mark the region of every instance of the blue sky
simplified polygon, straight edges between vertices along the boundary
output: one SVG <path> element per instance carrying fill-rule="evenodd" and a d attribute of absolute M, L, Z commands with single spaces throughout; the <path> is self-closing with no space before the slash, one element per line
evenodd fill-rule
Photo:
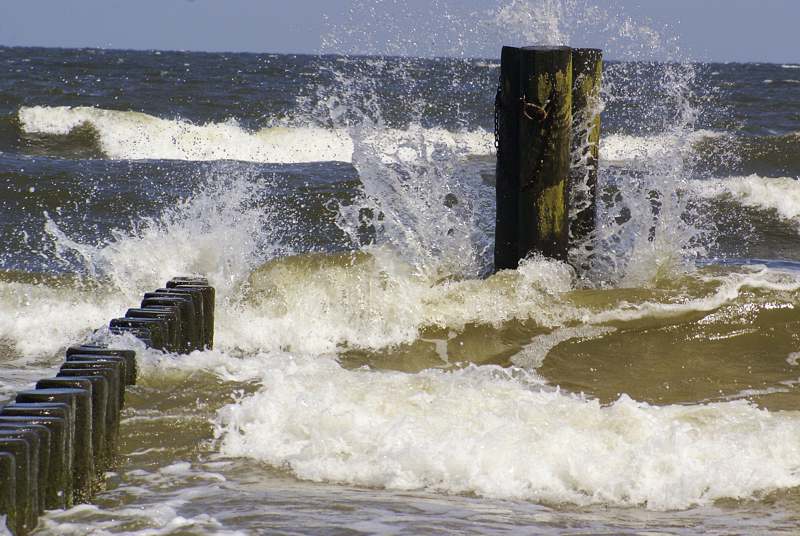
<path fill-rule="evenodd" d="M 519 33 L 486 26 L 499 7 L 515 0 L 101 0 L 0 0 L 0 44 L 10 46 L 42 46 L 312 53 L 323 52 L 396 53 L 418 55 L 460 55 L 496 57 L 502 44 L 533 44 Z M 515 1 L 537 18 L 540 7 L 575 2 L 581 5 L 561 21 L 570 28 L 570 44 L 581 46 L 602 46 L 610 58 L 651 57 L 664 60 L 678 54 L 687 60 L 800 62 L 800 0 L 529 0 Z M 646 35 L 625 35 L 624 20 L 629 19 L 655 30 L 669 46 L 656 49 L 634 46 L 637 41 L 646 40 Z M 597 5 L 600 14 L 611 14 L 611 32 L 581 21 L 586 5 Z"/>

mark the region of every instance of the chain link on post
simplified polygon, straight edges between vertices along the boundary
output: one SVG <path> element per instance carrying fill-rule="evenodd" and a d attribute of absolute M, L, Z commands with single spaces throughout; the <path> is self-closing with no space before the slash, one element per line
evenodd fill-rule
<path fill-rule="evenodd" d="M 520 99 L 521 107 L 521 111 L 524 117 L 529 120 L 545 122 L 549 117 L 552 103 L 555 97 L 555 90 L 552 90 L 550 96 L 543 106 L 528 101 L 524 94 Z M 500 137 L 500 127 L 502 103 L 502 76 L 499 77 L 495 98 L 494 117 L 494 145 L 498 162 L 501 158 Z M 541 159 L 533 169 L 532 177 L 526 183 L 523 187 L 531 187 L 533 183 L 533 179 L 539 172 L 543 162 Z M 545 144 L 549 142 L 550 134 L 550 130 L 545 128 Z M 530 115 L 532 110 L 534 115 Z"/>

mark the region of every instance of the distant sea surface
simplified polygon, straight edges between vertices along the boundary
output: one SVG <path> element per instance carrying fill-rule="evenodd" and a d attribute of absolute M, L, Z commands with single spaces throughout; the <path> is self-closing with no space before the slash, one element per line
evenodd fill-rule
<path fill-rule="evenodd" d="M 44 515 L 40 533 L 89 534 L 797 534 L 800 512 L 800 64 L 675 64 L 606 62 L 597 229 L 591 252 L 573 252 L 579 268 L 533 255 L 516 270 L 492 274 L 494 210 L 494 100 L 500 66 L 497 59 L 435 59 L 21 48 L 0 48 L 0 404 L 58 368 L 67 345 L 93 337 L 124 345 L 102 327 L 174 275 L 203 274 L 217 287 L 216 349 L 179 357 L 139 347 L 140 377 L 125 408 L 119 463 L 93 504 Z"/>

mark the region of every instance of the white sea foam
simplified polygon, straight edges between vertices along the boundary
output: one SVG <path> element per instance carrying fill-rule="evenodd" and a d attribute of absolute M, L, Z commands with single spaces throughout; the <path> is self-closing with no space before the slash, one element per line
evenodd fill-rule
<path fill-rule="evenodd" d="M 600 155 L 601 163 L 610 164 L 632 166 L 654 163 L 672 155 L 675 149 L 676 141 L 673 136 L 666 134 L 661 135 L 639 136 L 620 134 L 614 134 L 601 137 Z M 689 144 L 684 146 L 685 150 L 691 150 L 693 144 L 711 138 L 719 138 L 725 134 L 707 130 L 698 130 L 689 134 Z"/>
<path fill-rule="evenodd" d="M 84 258 L 108 284 L 100 289 L 58 288 L 11 283 L 0 284 L 0 338 L 22 356 L 34 357 L 51 353 L 82 338 L 138 302 L 143 292 L 156 288 L 175 273 L 206 273 L 218 289 L 216 344 L 223 351 L 248 354 L 286 350 L 302 353 L 336 353 L 347 347 L 375 350 L 416 341 L 427 326 L 459 332 L 471 324 L 498 326 L 513 320 L 526 320 L 547 328 L 573 327 L 532 342 L 533 357 L 519 364 L 534 367 L 541 363 L 552 346 L 572 337 L 590 337 L 605 334 L 609 322 L 676 316 L 696 311 L 709 311 L 739 299 L 747 289 L 757 288 L 772 292 L 794 291 L 800 286 L 796 276 L 765 268 L 736 271 L 710 280 L 715 290 L 680 302 L 663 301 L 623 302 L 599 309 L 585 309 L 564 296 L 573 288 L 573 270 L 562 262 L 530 258 L 517 270 L 502 271 L 486 279 L 442 279 L 415 271 L 413 266 L 387 247 L 373 247 L 355 255 L 308 255 L 276 259 L 254 269 L 260 250 L 248 219 L 258 216 L 245 212 L 231 222 L 202 220 L 211 212 L 197 208 L 142 229 L 134 236 L 119 236 L 116 241 L 102 246 L 73 245 L 84 249 Z M 309 329 L 308 318 L 314 318 L 313 329 Z M 217 243 L 227 243 L 224 248 L 210 246 Z"/>
<path fill-rule="evenodd" d="M 252 132 L 241 127 L 235 120 L 201 125 L 178 119 L 164 119 L 137 112 L 128 112 L 86 107 L 51 107 L 35 106 L 20 108 L 19 117 L 24 132 L 32 134 L 66 135 L 76 128 L 88 124 L 98 133 L 100 148 L 109 159 L 166 159 L 199 161 L 220 160 L 236 160 L 266 163 L 297 163 L 327 161 L 352 162 L 353 141 L 347 131 L 313 127 L 271 127 Z M 382 160 L 387 161 L 396 155 L 401 158 L 411 150 L 410 141 L 423 135 L 429 144 L 457 148 L 465 155 L 491 155 L 494 151 L 494 134 L 478 128 L 472 131 L 452 132 L 439 128 L 423 128 L 413 125 L 409 130 L 384 129 L 378 134 L 372 134 L 364 141 L 381 150 Z M 667 135 L 640 136 L 613 134 L 601 138 L 601 159 L 603 163 L 632 165 L 662 159 L 674 144 Z M 700 130 L 690 135 L 693 141 L 722 136 L 717 132 Z"/>
<path fill-rule="evenodd" d="M 306 353 L 335 353 L 344 348 L 379 349 L 415 341 L 426 327 L 437 327 L 458 332 L 470 324 L 500 326 L 512 320 L 527 320 L 548 328 L 583 325 L 591 331 L 610 322 L 677 315 L 693 311 L 707 311 L 740 298 L 744 288 L 759 288 L 779 292 L 796 288 L 796 279 L 773 270 L 734 272 L 718 279 L 715 291 L 676 303 L 664 302 L 623 303 L 599 310 L 581 308 L 562 296 L 574 288 L 574 272 L 565 264 L 551 260 L 529 259 L 516 271 L 502 271 L 486 279 L 442 277 L 442 273 L 417 271 L 412 260 L 388 246 L 371 246 L 356 254 L 302 255 L 262 261 L 282 254 L 272 249 L 277 241 L 274 223 L 282 216 L 272 207 L 250 203 L 263 185 L 246 177 L 231 178 L 224 169 L 193 197 L 166 211 L 159 219 L 143 221 L 130 233 L 117 232 L 110 241 L 97 245 L 78 243 L 64 234 L 53 219 L 46 224 L 59 256 L 80 258 L 84 271 L 105 282 L 99 289 L 6 282 L 0 284 L 0 341 L 23 358 L 55 353 L 60 348 L 78 340 L 138 302 L 142 293 L 160 286 L 175 274 L 205 274 L 218 289 L 217 344 L 222 349 L 249 353 L 285 349 Z M 738 184 L 747 192 L 764 181 L 752 178 L 695 184 L 716 195 Z M 774 183 L 781 188 L 772 196 L 780 202 L 800 193 L 797 182 L 784 178 Z M 791 215 L 797 217 L 800 200 L 793 205 Z M 308 318 L 314 318 L 314 329 L 308 329 Z"/>
<path fill-rule="evenodd" d="M 248 353 L 286 349 L 303 353 L 335 353 L 346 347 L 376 350 L 417 340 L 424 328 L 433 326 L 458 332 L 472 323 L 499 327 L 511 320 L 526 320 L 550 328 L 579 325 L 532 342 L 533 346 L 519 356 L 523 366 L 538 366 L 552 346 L 573 337 L 593 337 L 607 332 L 607 323 L 652 318 L 667 318 L 698 311 L 710 311 L 737 300 L 749 289 L 755 288 L 777 293 L 799 289 L 800 282 L 795 275 L 766 269 L 737 271 L 707 282 L 716 286 L 713 291 L 677 302 L 665 301 L 624 302 L 598 310 L 583 308 L 564 298 L 564 293 L 573 289 L 572 270 L 564 264 L 548 260 L 536 259 L 525 262 L 517 271 L 502 271 L 486 279 L 441 281 L 414 273 L 412 267 L 389 251 L 377 249 L 350 261 L 345 257 L 312 257 L 281 260 L 266 265 L 254 272 L 247 284 L 247 295 L 241 306 L 225 314 L 225 322 L 220 329 L 220 342 Z M 313 329 L 308 329 L 308 318 L 314 318 Z"/>
<path fill-rule="evenodd" d="M 247 352 L 285 348 L 301 352 L 335 352 L 343 346 L 377 349 L 415 341 L 425 326 L 437 326 L 460 330 L 470 321 L 498 326 L 511 319 L 533 317 L 544 325 L 558 325 L 575 314 L 569 306 L 559 303 L 555 297 L 571 288 L 572 270 L 562 263 L 540 259 L 527 262 L 517 271 L 504 271 L 484 280 L 439 281 L 434 277 L 416 274 L 413 267 L 389 250 L 375 247 L 368 255 L 360 255 L 351 262 L 349 256 L 300 258 L 277 261 L 264 266 L 251 276 L 247 286 L 248 296 L 242 307 L 230 313 L 230 324 L 220 333 L 224 340 Z M 307 318 L 314 318 L 314 330 L 307 330 Z"/>
<path fill-rule="evenodd" d="M 792 64 L 784 64 L 783 63 L 782 68 L 787 69 L 800 69 L 800 65 Z"/>
<path fill-rule="evenodd" d="M 559 328 L 547 334 L 535 337 L 532 341 L 523 347 L 518 353 L 511 357 L 511 362 L 517 366 L 529 370 L 540 367 L 550 351 L 561 343 L 575 339 L 588 340 L 613 332 L 616 328 L 605 326 L 579 326 L 577 327 Z"/>
<path fill-rule="evenodd" d="M 29 358 L 52 354 L 71 340 L 78 340 L 86 336 L 95 328 L 108 322 L 109 311 L 116 311 L 115 317 L 124 311 L 125 301 L 119 296 L 96 291 L 17 282 L 0 282 L 0 341 L 10 344 L 16 354 L 21 358 Z"/>
<path fill-rule="evenodd" d="M 692 188 L 700 195 L 707 198 L 727 195 L 742 205 L 768 210 L 774 210 L 783 218 L 800 222 L 800 181 L 787 177 L 769 178 L 755 175 L 700 181 L 693 181 Z"/>
<path fill-rule="evenodd" d="M 165 159 L 205 161 L 210 160 L 238 160 L 277 163 L 327 161 L 349 161 L 353 144 L 340 132 L 319 128 L 266 128 L 256 132 L 250 132 L 242 128 L 235 120 L 199 125 L 180 119 L 164 119 L 137 112 L 108 110 L 89 107 L 52 107 L 36 106 L 20 108 L 19 117 L 24 132 L 37 134 L 66 135 L 77 127 L 88 124 L 97 132 L 101 149 L 110 159 Z"/>
<path fill-rule="evenodd" d="M 198 161 L 221 160 L 236 160 L 266 163 L 297 163 L 327 161 L 351 162 L 354 144 L 346 131 L 314 127 L 270 127 L 255 131 L 245 130 L 234 118 L 222 123 L 195 124 L 182 119 L 165 119 L 137 112 L 109 110 L 89 107 L 57 107 L 35 106 L 21 108 L 18 114 L 23 130 L 31 134 L 66 135 L 78 127 L 89 125 L 96 131 L 101 149 L 109 159 L 165 159 Z M 455 132 L 435 128 L 426 130 L 426 136 L 438 143 L 462 147 L 470 154 L 490 154 L 493 150 L 493 135 L 482 130 Z M 407 132 L 400 130 L 387 130 L 381 134 L 385 148 L 390 154 L 401 151 L 408 136 Z"/>
<path fill-rule="evenodd" d="M 98 287 L 65 282 L 59 285 L 37 284 L 10 281 L 0 283 L 0 342 L 9 345 L 19 357 L 30 358 L 53 354 L 60 348 L 80 340 L 139 302 L 143 293 L 159 287 L 176 274 L 204 274 L 213 281 L 218 290 L 218 306 L 222 309 L 248 275 L 257 258 L 271 255 L 271 237 L 263 233 L 264 221 L 272 216 L 269 206 L 253 206 L 250 200 L 264 186 L 258 181 L 239 176 L 237 181 L 228 176 L 223 165 L 218 175 L 209 177 L 210 186 L 165 211 L 159 219 L 139 221 L 135 230 L 127 233 L 116 231 L 111 239 L 101 244 L 80 243 L 66 235 L 55 220 L 47 217 L 45 229 L 52 239 L 53 251 L 48 256 L 64 259 L 70 269 L 86 273 L 94 280 L 103 281 Z"/>
<path fill-rule="evenodd" d="M 205 471 L 203 467 L 193 467 L 191 463 L 178 461 L 153 472 L 137 469 L 125 471 L 125 491 L 129 499 L 138 503 L 132 506 L 127 502 L 102 507 L 86 504 L 78 505 L 67 510 L 52 510 L 40 519 L 40 529 L 51 533 L 79 535 L 121 533 L 145 536 L 169 535 L 178 533 L 209 534 L 231 536 L 242 536 L 244 532 L 226 529 L 224 523 L 208 513 L 191 507 L 199 501 L 218 501 L 220 493 L 219 484 L 226 479 L 217 473 Z"/>
<path fill-rule="evenodd" d="M 742 402 L 656 407 L 622 397 L 610 406 L 543 387 L 535 376 L 493 366 L 472 367 L 456 372 L 427 371 L 414 375 L 363 370 L 347 371 L 328 358 L 273 357 L 261 360 L 263 390 L 222 409 L 215 424 L 224 455 L 242 456 L 289 469 L 299 478 L 405 490 L 425 490 L 559 503 L 641 505 L 658 511 L 708 503 L 721 497 L 746 498 L 758 492 L 800 485 L 799 463 L 800 417 L 796 413 L 772 414 Z"/>
<path fill-rule="evenodd" d="M 566 15 L 570 8 L 569 2 L 562 0 L 539 0 L 535 3 L 528 2 L 523 0 L 510 0 L 500 7 L 495 16 L 495 23 L 498 27 L 511 28 L 522 34 L 527 42 L 545 45 L 566 45 L 569 38 L 568 33 L 562 23 L 567 19 Z"/>

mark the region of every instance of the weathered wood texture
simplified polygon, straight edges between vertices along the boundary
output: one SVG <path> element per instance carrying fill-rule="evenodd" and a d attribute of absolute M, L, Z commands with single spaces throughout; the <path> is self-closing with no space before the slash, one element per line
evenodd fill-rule
<path fill-rule="evenodd" d="M 572 50 L 568 47 L 504 47 L 502 51 L 500 84 L 497 102 L 497 201 L 495 270 L 517 268 L 519 261 L 532 252 L 538 252 L 548 257 L 566 260 L 569 244 L 568 202 L 569 198 L 570 154 L 572 139 L 572 95 L 573 79 Z"/>

